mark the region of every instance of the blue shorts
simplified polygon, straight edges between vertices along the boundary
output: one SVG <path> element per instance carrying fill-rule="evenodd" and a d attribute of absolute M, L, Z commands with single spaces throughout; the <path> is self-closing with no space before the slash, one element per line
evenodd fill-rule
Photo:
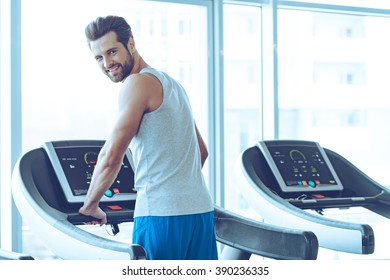
<path fill-rule="evenodd" d="M 144 247 L 147 253 L 147 258 L 151 260 L 216 260 L 218 257 L 214 227 L 214 211 L 206 213 L 189 215 L 169 216 L 150 216 L 138 217 L 134 219 L 133 244 L 138 244 Z"/>

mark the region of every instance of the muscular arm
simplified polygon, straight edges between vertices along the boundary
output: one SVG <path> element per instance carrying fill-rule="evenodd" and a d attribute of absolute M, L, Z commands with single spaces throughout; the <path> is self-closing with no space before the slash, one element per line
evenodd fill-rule
<path fill-rule="evenodd" d="M 137 132 L 144 113 L 154 109 L 154 104 L 158 104 L 158 85 L 150 81 L 151 78 L 144 75 L 135 75 L 129 77 L 123 84 L 119 97 L 119 117 L 110 136 L 105 143 L 100 152 L 98 159 L 83 207 L 78 211 L 82 214 L 92 216 L 100 220 L 100 224 L 105 224 L 107 221 L 106 214 L 99 207 L 99 203 L 106 190 L 110 187 L 117 176 L 121 166 L 125 152 L 134 136 Z"/>

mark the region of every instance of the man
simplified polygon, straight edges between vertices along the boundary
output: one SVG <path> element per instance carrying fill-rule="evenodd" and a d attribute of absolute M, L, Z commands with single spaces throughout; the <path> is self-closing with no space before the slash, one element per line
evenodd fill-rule
<path fill-rule="evenodd" d="M 133 243 L 142 245 L 145 249 L 149 259 L 217 259 L 217 254 L 213 216 L 213 205 L 202 175 L 201 169 L 208 155 L 207 149 L 194 121 L 187 95 L 181 85 L 169 76 L 150 67 L 137 52 L 130 27 L 123 18 L 115 16 L 98 17 L 85 28 L 90 49 L 101 70 L 114 82 L 123 82 L 119 94 L 119 116 L 111 134 L 103 146 L 98 159 L 84 205 L 78 212 L 97 218 L 94 224 L 105 224 L 107 220 L 105 212 L 99 206 L 99 202 L 104 193 L 111 185 L 118 173 L 126 150 L 130 145 L 135 165 L 135 187 L 137 191 L 137 198 L 134 215 Z"/>

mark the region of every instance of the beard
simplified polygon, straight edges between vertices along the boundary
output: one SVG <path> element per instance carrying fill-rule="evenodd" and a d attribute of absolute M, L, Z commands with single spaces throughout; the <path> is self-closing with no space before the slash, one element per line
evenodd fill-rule
<path fill-rule="evenodd" d="M 114 66 L 118 66 L 119 67 L 119 71 L 117 73 L 113 74 L 109 71 L 106 71 L 105 74 L 115 83 L 123 81 L 125 78 L 129 76 L 134 66 L 134 57 L 132 56 L 131 55 L 129 51 L 128 52 L 128 57 L 127 55 L 125 62 L 122 64 L 118 63 Z"/>

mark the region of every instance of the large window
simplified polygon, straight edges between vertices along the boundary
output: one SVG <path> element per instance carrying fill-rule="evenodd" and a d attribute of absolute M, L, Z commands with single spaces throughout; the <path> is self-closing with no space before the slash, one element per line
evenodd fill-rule
<path fill-rule="evenodd" d="M 149 65 L 166 72 L 182 83 L 189 95 L 198 127 L 207 142 L 208 136 L 208 107 L 207 102 L 209 78 L 208 67 L 208 11 L 206 6 L 201 6 L 148 1 L 115 0 L 111 1 L 91 0 L 54 1 L 50 0 L 24 0 L 22 4 L 22 52 L 23 130 L 23 152 L 38 147 L 45 141 L 72 139 L 106 139 L 117 116 L 117 95 L 120 84 L 114 84 L 102 74 L 88 48 L 84 34 L 84 28 L 89 22 L 97 17 L 111 14 L 124 16 L 132 27 L 137 50 Z M 33 238 L 26 229 L 24 237 Z M 208 170 L 204 170 L 206 176 Z"/>
<path fill-rule="evenodd" d="M 232 4 L 224 4 L 224 89 L 223 93 L 224 99 L 224 168 L 225 178 L 224 183 L 225 207 L 236 212 L 249 215 L 254 215 L 250 211 L 249 207 L 243 198 L 240 187 L 240 182 L 237 181 L 237 162 L 242 151 L 255 143 L 261 138 L 262 77 L 262 60 L 261 56 L 262 34 L 261 8 L 254 6 L 240 6 Z"/>
<path fill-rule="evenodd" d="M 390 150 L 385 148 L 390 141 L 390 133 L 383 125 L 390 120 L 390 102 L 388 98 L 388 86 L 386 68 L 390 61 L 390 40 L 380 31 L 390 29 L 390 18 L 359 15 L 346 15 L 318 12 L 287 10 L 278 10 L 279 98 L 279 132 L 280 138 L 306 139 L 320 142 L 324 146 L 339 152 L 383 185 L 390 185 L 390 177 L 388 177 Z"/>
<path fill-rule="evenodd" d="M 278 67 L 279 137 L 283 139 L 300 139 L 317 141 L 323 146 L 333 150 L 345 157 L 375 180 L 385 186 L 390 186 L 389 164 L 390 151 L 387 147 L 390 140 L 390 132 L 387 128 L 390 118 L 390 102 L 388 96 L 388 77 L 386 69 L 390 62 L 390 41 L 384 30 L 390 29 L 390 18 L 382 16 L 331 13 L 327 11 L 319 11 L 278 9 Z M 383 234 L 388 231 L 388 220 L 364 209 L 354 208 L 349 210 L 325 211 L 327 217 L 361 223 L 367 223 L 375 229 L 375 254 L 368 257 L 377 258 L 385 257 L 390 246 Z M 358 257 L 329 251 L 331 258 L 354 258 Z M 324 250 L 320 250 L 319 257 L 324 257 Z"/>
<path fill-rule="evenodd" d="M 285 2 L 291 2 L 288 4 L 293 5 L 299 5 L 299 4 L 293 2 L 301 2 L 308 3 L 305 5 L 313 6 L 317 6 L 318 8 L 317 4 L 323 4 L 330 5 L 328 4 L 338 5 L 359 7 L 372 8 L 388 9 L 390 8 L 390 4 L 388 0 L 352 0 L 354 1 L 348 0 L 303 0 L 285 1 L 281 0 L 283 1 L 279 1 L 282 5 L 284 1 Z"/>
<path fill-rule="evenodd" d="M 209 188 L 216 188 L 216 200 L 230 210 L 251 217 L 257 216 L 242 196 L 236 174 L 237 161 L 242 151 L 263 138 L 300 139 L 313 140 L 341 154 L 381 184 L 389 187 L 390 151 L 387 147 L 390 137 L 386 125 L 390 119 L 390 104 L 387 97 L 387 67 L 390 63 L 390 43 L 386 31 L 390 29 L 390 9 L 390 0 L 301 0 L 293 1 L 217 0 L 190 1 L 182 0 L 73 0 L 63 1 L 41 0 L 0 0 L 0 107 L 0 175 L 1 189 L 0 194 L 1 242 L 12 240 L 10 223 L 15 224 L 15 214 L 11 213 L 10 176 L 13 160 L 21 153 L 10 148 L 22 142 L 22 152 L 38 147 L 45 141 L 68 139 L 106 139 L 117 115 L 117 95 L 120 85 L 113 83 L 100 72 L 89 50 L 84 37 L 84 26 L 98 16 L 113 14 L 124 16 L 132 26 L 137 49 L 149 65 L 168 73 L 181 82 L 188 91 L 197 124 L 209 146 L 210 156 L 204 171 L 208 181 L 221 183 Z M 375 239 L 380 242 L 386 223 L 357 209 L 355 213 L 349 213 L 348 219 L 357 218 L 359 222 L 374 223 L 381 229 Z M 21 40 L 9 27 L 11 2 L 14 9 L 14 17 L 18 19 L 21 5 Z M 11 59 L 19 60 L 18 49 L 10 44 L 10 36 L 15 46 L 21 45 L 22 70 L 12 70 Z M 385 256 L 389 246 L 378 246 L 374 259 Z M 33 243 L 27 226 L 23 236 L 26 245 Z M 22 106 L 19 99 L 19 89 L 14 93 L 14 85 L 22 87 Z M 11 134 L 12 121 L 17 121 L 17 134 Z M 11 108 L 15 104 L 22 107 L 22 113 Z M 11 23 L 13 30 L 19 30 L 19 25 Z M 337 212 L 327 214 L 343 219 Z M 22 122 L 22 136 L 18 129 Z"/>
<path fill-rule="evenodd" d="M 11 249 L 12 245 L 12 225 L 18 224 L 18 220 L 15 209 L 13 207 L 11 197 L 11 182 L 12 162 L 17 159 L 14 155 L 18 148 L 19 144 L 19 139 L 12 140 L 19 135 L 20 122 L 11 116 L 18 113 L 20 104 L 19 100 L 20 94 L 17 87 L 13 85 L 12 77 L 17 78 L 15 74 L 19 69 L 18 59 L 14 59 L 11 54 L 18 54 L 18 47 L 14 45 L 15 39 L 11 34 L 17 35 L 17 29 L 12 26 L 11 22 L 17 22 L 17 13 L 14 12 L 15 1 L 4 0 L 0 2 L 0 208 L 0 246 L 3 248 Z M 11 218 L 11 213 L 15 215 Z"/>
<path fill-rule="evenodd" d="M 38 146 L 44 141 L 61 139 L 106 138 L 116 117 L 118 84 L 114 84 L 100 72 L 87 46 L 83 28 L 92 20 L 99 16 L 113 14 L 125 17 L 132 27 L 137 49 L 146 62 L 153 67 L 165 71 L 181 82 L 187 90 L 191 100 L 196 120 L 203 134 L 207 138 L 207 94 L 208 90 L 207 51 L 207 12 L 205 7 L 198 6 L 146 1 L 130 1 L 118 0 L 112 1 L 92 0 L 74 1 L 27 0 L 22 2 L 22 53 L 23 63 L 22 67 L 23 113 L 23 149 L 27 150 Z M 42 16 L 41 11 L 46 11 Z"/>

